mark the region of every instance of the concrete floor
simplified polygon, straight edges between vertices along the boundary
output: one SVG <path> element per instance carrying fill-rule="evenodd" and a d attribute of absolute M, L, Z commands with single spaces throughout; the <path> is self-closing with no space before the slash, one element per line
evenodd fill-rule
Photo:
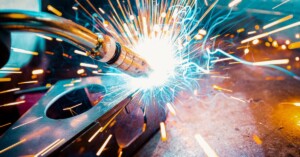
<path fill-rule="evenodd" d="M 216 155 L 224 157 L 234 157 L 271 156 L 295 157 L 300 155 L 300 108 L 292 104 L 284 104 L 281 102 L 300 102 L 300 85 L 298 81 L 288 77 L 277 71 L 265 68 L 249 67 L 242 65 L 236 65 L 228 70 L 221 72 L 231 78 L 229 79 L 215 78 L 207 77 L 200 81 L 201 89 L 198 93 L 204 93 L 204 94 L 182 93 L 179 95 L 175 105 L 177 112 L 177 116 L 173 116 L 169 114 L 166 124 L 168 140 L 164 142 L 161 141 L 159 131 L 135 156 L 156 156 L 171 157 L 175 156 L 190 157 L 211 156 Z M 195 137 L 196 134 L 201 136 L 215 153 L 208 156 Z M 211 84 L 215 84 L 224 88 L 232 90 L 232 92 L 220 92 L 213 89 Z M 235 100 L 229 96 L 237 97 L 242 100 Z"/>

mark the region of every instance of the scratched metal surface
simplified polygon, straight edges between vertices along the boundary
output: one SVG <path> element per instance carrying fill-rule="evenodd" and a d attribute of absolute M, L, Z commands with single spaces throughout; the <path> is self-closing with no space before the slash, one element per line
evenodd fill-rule
<path fill-rule="evenodd" d="M 159 131 L 136 155 L 137 157 L 142 156 L 162 156 L 166 157 L 173 156 L 190 156 L 188 157 L 208 156 L 195 138 L 196 134 L 201 135 L 218 156 L 226 157 L 241 156 L 247 157 L 256 156 L 285 156 L 292 157 L 300 156 L 300 107 L 279 103 L 284 102 L 299 101 L 300 89 L 299 81 L 291 79 L 276 71 L 270 69 L 249 67 L 242 65 L 237 65 L 229 70 L 224 72 L 231 78 L 229 79 L 212 78 L 208 77 L 200 81 L 203 91 L 198 91 L 197 97 L 191 93 L 181 93 L 175 104 L 177 111 L 177 117 L 169 115 L 166 123 L 168 140 L 165 142 L 161 142 Z M 217 92 L 211 88 L 212 84 L 217 84 L 232 90 L 232 92 Z M 266 81 L 265 77 L 284 77 L 284 80 L 274 80 Z M 230 98 L 232 96 L 248 101 L 244 102 Z M 209 95 L 202 95 L 198 93 L 209 93 Z M 257 140 L 256 136 L 261 140 Z"/>

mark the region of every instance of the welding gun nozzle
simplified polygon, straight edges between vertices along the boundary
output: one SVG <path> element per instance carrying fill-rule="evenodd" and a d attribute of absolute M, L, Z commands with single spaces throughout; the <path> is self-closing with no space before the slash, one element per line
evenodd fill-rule
<path fill-rule="evenodd" d="M 149 64 L 142 58 L 137 54 L 130 49 L 125 46 L 123 46 L 114 40 L 111 36 L 107 35 L 98 34 L 98 38 L 99 44 L 95 49 L 88 53 L 89 56 L 101 62 L 107 63 L 107 64 L 117 68 L 132 76 L 138 77 L 141 76 L 147 76 L 148 74 L 151 70 Z"/>

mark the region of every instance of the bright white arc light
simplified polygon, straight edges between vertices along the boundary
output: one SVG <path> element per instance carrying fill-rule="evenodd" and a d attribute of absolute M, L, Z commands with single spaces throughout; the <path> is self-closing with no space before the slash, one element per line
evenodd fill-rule
<path fill-rule="evenodd" d="M 139 88 L 148 89 L 154 87 L 158 87 L 163 85 L 168 82 L 169 78 L 172 76 L 174 76 L 176 63 L 176 53 L 172 43 L 166 38 L 157 38 L 153 37 L 155 38 L 148 38 L 139 42 L 134 49 L 135 51 L 139 53 L 139 55 L 145 59 L 153 70 L 149 75 L 147 78 L 137 78 L 133 80 L 133 86 Z"/>

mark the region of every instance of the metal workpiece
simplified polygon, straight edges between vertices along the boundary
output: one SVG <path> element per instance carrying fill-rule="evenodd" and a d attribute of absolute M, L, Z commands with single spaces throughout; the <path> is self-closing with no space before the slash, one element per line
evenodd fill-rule
<path fill-rule="evenodd" d="M 11 11 L 0 11 L 0 29 L 8 31 L 17 31 L 32 32 L 44 34 L 54 37 L 62 38 L 64 40 L 86 51 L 88 55 L 98 61 L 112 65 L 117 68 L 124 72 L 133 76 L 147 75 L 149 68 L 149 66 L 145 60 L 128 48 L 126 48 L 118 43 L 110 36 L 103 34 L 99 33 L 95 33 L 84 27 L 75 23 L 70 20 L 50 14 L 46 13 L 27 11 L 18 11 L 15 10 Z"/>
<path fill-rule="evenodd" d="M 136 91 L 124 90 L 120 90 L 112 93 L 108 90 L 116 85 L 117 81 L 112 81 L 111 77 L 90 77 L 79 80 L 66 80 L 60 81 L 53 85 L 45 95 L 26 113 L 3 134 L 0 139 L 0 156 L 25 156 L 29 154 L 37 156 L 117 156 L 122 151 L 123 156 L 130 156 L 159 129 L 159 122 L 166 120 L 166 114 L 161 104 L 154 102 L 151 104 L 140 104 L 140 93 Z M 99 154 L 99 149 L 108 138 L 110 139 L 108 142 L 105 150 Z M 18 148 L 13 146 L 18 144 Z M 122 82 L 121 78 L 118 83 Z"/>

